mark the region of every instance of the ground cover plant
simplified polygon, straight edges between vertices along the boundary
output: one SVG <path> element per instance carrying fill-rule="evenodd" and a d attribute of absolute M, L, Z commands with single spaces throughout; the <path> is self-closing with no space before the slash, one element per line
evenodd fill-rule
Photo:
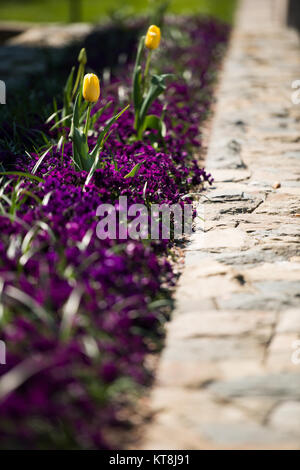
<path fill-rule="evenodd" d="M 162 31 L 161 43 L 155 45 L 148 68 L 147 53 L 151 48 L 145 39 L 141 40 L 143 57 L 123 68 L 122 73 L 100 81 L 100 89 L 92 88 L 95 78 L 84 78 L 82 70 L 76 87 L 76 68 L 65 88 L 71 112 L 66 114 L 57 109 L 44 127 L 45 147 L 38 152 L 18 156 L 11 172 L 2 171 L 0 197 L 0 248 L 1 338 L 7 345 L 6 365 L 0 367 L 0 448 L 41 448 L 45 449 L 110 448 L 117 446 L 114 430 L 125 425 L 123 411 L 141 387 L 149 383 L 151 375 L 145 361 L 147 354 L 160 348 L 166 316 L 163 308 L 167 303 L 167 289 L 176 280 L 167 257 L 171 243 L 166 240 L 100 240 L 95 233 L 97 223 L 96 210 L 99 205 L 117 201 L 120 195 L 127 196 L 130 203 L 143 203 L 149 206 L 154 203 L 177 204 L 195 186 L 212 180 L 195 158 L 201 144 L 199 125 L 207 116 L 212 99 L 213 83 L 228 36 L 228 26 L 211 19 L 189 18 L 170 21 Z M 81 54 L 79 64 L 88 65 Z M 84 158 L 93 165 L 87 167 Z"/>

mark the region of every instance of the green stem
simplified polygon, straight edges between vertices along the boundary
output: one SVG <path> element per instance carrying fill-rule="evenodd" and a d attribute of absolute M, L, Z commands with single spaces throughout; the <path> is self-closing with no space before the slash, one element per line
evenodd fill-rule
<path fill-rule="evenodd" d="M 86 137 L 86 141 L 88 138 L 88 134 L 89 126 L 90 116 L 92 105 L 92 103 L 90 103 L 89 102 L 87 111 L 87 115 L 84 131 L 84 133 Z"/>
<path fill-rule="evenodd" d="M 149 50 L 148 53 L 147 57 L 146 62 L 144 73 L 143 82 L 143 92 L 147 91 L 149 70 L 151 58 L 152 52 L 152 50 Z"/>
<path fill-rule="evenodd" d="M 136 111 L 135 116 L 134 125 L 134 129 L 137 130 L 138 128 L 139 119 L 139 115 L 138 111 Z"/>
<path fill-rule="evenodd" d="M 84 66 L 81 62 L 80 64 L 78 70 L 76 79 L 74 87 L 72 93 L 72 100 L 73 100 L 77 90 L 83 74 L 84 74 Z"/>
<path fill-rule="evenodd" d="M 64 153 L 65 141 L 65 137 L 63 140 L 61 155 L 61 163 L 63 166 L 64 158 Z"/>

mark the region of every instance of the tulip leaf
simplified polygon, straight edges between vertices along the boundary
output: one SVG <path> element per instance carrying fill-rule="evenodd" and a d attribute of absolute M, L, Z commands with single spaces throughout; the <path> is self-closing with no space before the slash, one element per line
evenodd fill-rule
<path fill-rule="evenodd" d="M 104 144 L 108 138 L 111 132 L 110 128 L 119 118 L 129 107 L 128 105 L 110 119 L 101 133 L 98 139 L 98 142 L 88 157 L 89 157 L 88 161 L 93 163 L 90 169 L 87 177 L 85 183 L 84 188 L 88 185 L 92 178 L 97 168 L 98 168 L 100 151 L 102 150 Z"/>
<path fill-rule="evenodd" d="M 88 157 L 88 152 L 89 150 L 85 135 L 77 128 L 75 128 L 74 131 L 72 141 L 73 139 L 73 158 L 81 170 L 82 169 L 88 171 L 88 169 L 86 165 L 86 161 Z"/>
<path fill-rule="evenodd" d="M 107 103 L 91 116 L 91 124 L 94 125 L 99 118 L 100 118 L 103 113 L 112 103 L 112 101 L 108 101 Z"/>
<path fill-rule="evenodd" d="M 68 110 L 70 106 L 72 90 L 73 88 L 73 81 L 75 69 L 75 67 L 73 66 L 70 73 L 65 86 L 64 89 L 64 111 Z"/>
<path fill-rule="evenodd" d="M 165 124 L 161 118 L 155 115 L 147 115 L 141 128 L 141 132 L 143 132 L 147 129 L 153 129 L 158 131 L 160 137 L 165 137 L 166 133 L 166 128 Z"/>
<path fill-rule="evenodd" d="M 142 101 L 142 92 L 141 88 L 142 78 L 142 69 L 140 65 L 139 65 L 135 71 L 134 73 L 133 80 L 133 100 L 135 112 L 137 113 L 140 108 Z"/>
<path fill-rule="evenodd" d="M 73 145 L 73 155 L 72 157 L 74 162 L 80 170 L 85 169 L 85 161 L 87 158 L 89 149 L 87 144 L 86 137 L 83 132 L 79 128 L 80 119 L 79 98 L 79 94 L 78 92 L 75 102 L 73 113 L 73 115 L 69 137 L 71 138 Z"/>
<path fill-rule="evenodd" d="M 136 60 L 134 69 L 133 74 L 133 100 L 135 113 L 136 117 L 137 122 L 137 118 L 138 112 L 142 102 L 142 69 L 141 64 L 142 56 L 143 56 L 145 36 L 142 36 L 139 42 L 137 52 Z"/>
<path fill-rule="evenodd" d="M 171 74 L 164 74 L 160 75 L 153 75 L 151 80 L 151 84 L 148 92 L 141 107 L 140 114 L 140 123 L 143 123 L 144 120 L 148 110 L 153 101 L 158 98 L 159 95 L 166 90 L 166 86 L 165 82 L 166 78 L 167 78 L 173 75 Z"/>
<path fill-rule="evenodd" d="M 137 50 L 137 53 L 135 65 L 133 74 L 135 74 L 139 66 L 141 66 L 141 62 L 143 54 L 145 38 L 145 36 L 142 36 L 140 39 Z"/>
<path fill-rule="evenodd" d="M 70 133 L 70 137 L 71 139 L 74 131 L 74 128 L 79 127 L 80 120 L 79 103 L 79 92 L 76 97 L 73 111 L 73 115 L 71 127 Z"/>
<path fill-rule="evenodd" d="M 96 157 L 103 147 L 103 146 L 109 135 L 108 133 L 111 127 L 119 118 L 129 107 L 131 105 L 128 105 L 124 108 L 118 113 L 108 120 L 103 130 L 100 134 L 98 138 L 98 141 L 94 148 L 90 154 L 91 157 L 94 158 Z"/>

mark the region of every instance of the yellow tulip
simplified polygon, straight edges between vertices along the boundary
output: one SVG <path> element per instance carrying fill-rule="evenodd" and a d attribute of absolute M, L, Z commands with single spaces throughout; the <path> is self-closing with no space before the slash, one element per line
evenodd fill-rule
<path fill-rule="evenodd" d="M 96 74 L 90 73 L 91 74 L 87 74 L 84 76 L 83 85 L 83 95 L 84 99 L 90 103 L 94 103 L 98 101 L 100 94 L 100 83 L 98 78 Z"/>
<path fill-rule="evenodd" d="M 151 25 L 148 29 L 145 39 L 145 47 L 151 50 L 157 49 L 160 43 L 161 37 L 161 35 L 160 28 L 154 25 Z"/>

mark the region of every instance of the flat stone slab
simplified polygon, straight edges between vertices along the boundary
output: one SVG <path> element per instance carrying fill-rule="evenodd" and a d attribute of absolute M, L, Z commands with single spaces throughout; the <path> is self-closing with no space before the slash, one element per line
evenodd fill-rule
<path fill-rule="evenodd" d="M 295 372 L 296 373 L 284 373 L 252 377 L 243 377 L 238 380 L 223 382 L 216 382 L 209 387 L 210 391 L 222 399 L 231 397 L 252 396 L 277 397 L 281 399 L 287 398 L 300 399 L 300 374 Z"/>
<path fill-rule="evenodd" d="M 6 44 L 12 46 L 49 47 L 64 47 L 74 42 L 78 42 L 84 40 L 87 35 L 90 34 L 94 26 L 89 23 L 73 23 L 71 24 L 63 24 L 35 25 L 7 41 Z"/>

